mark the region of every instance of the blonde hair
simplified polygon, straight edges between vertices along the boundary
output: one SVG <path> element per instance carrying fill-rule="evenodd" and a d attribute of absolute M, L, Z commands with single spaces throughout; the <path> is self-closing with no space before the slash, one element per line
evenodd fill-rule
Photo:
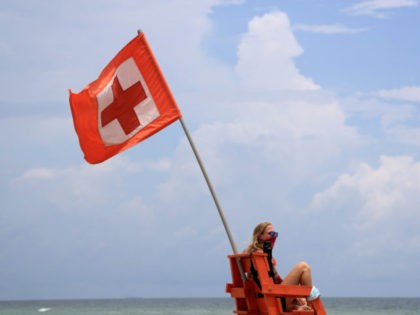
<path fill-rule="evenodd" d="M 260 236 L 264 234 L 264 232 L 267 227 L 273 223 L 265 221 L 267 222 L 262 222 L 257 225 L 254 229 L 252 239 L 245 251 L 246 253 L 251 254 L 251 253 L 259 250 L 263 250 L 263 247 L 259 239 Z"/>

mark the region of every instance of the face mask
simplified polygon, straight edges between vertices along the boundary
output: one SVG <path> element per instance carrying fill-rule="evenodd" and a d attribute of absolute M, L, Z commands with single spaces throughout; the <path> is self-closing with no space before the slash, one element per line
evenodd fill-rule
<path fill-rule="evenodd" d="M 272 249 L 274 246 L 276 239 L 278 235 L 278 232 L 272 231 L 270 233 L 269 231 L 270 238 L 264 241 L 263 242 L 263 247 L 266 249 Z"/>

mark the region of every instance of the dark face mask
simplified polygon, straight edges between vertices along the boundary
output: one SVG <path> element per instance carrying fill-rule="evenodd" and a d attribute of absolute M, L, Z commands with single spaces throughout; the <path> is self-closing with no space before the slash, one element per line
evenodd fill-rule
<path fill-rule="evenodd" d="M 269 239 L 264 241 L 263 244 L 264 251 L 268 250 L 272 250 L 274 246 L 276 239 L 278 236 L 278 232 L 272 231 L 273 232 L 269 232 L 270 237 Z"/>

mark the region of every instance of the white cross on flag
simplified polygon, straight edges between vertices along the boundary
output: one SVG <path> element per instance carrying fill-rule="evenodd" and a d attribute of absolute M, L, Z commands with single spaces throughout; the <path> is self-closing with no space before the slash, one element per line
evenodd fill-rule
<path fill-rule="evenodd" d="M 80 145 L 85 156 L 86 161 L 90 163 L 99 163 L 151 136 L 181 117 L 180 112 L 143 33 L 141 33 L 126 45 L 111 61 L 105 68 L 97 79 L 84 88 L 80 93 L 75 94 L 70 91 L 70 102 L 75 128 L 79 138 Z"/>

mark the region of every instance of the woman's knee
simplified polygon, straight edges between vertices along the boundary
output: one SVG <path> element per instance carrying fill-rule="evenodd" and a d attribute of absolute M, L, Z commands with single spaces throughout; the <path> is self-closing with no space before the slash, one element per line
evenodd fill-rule
<path fill-rule="evenodd" d="M 296 266 L 297 268 L 303 272 L 304 271 L 311 271 L 311 269 L 310 265 L 306 262 L 302 261 L 303 262 L 299 262 Z"/>

